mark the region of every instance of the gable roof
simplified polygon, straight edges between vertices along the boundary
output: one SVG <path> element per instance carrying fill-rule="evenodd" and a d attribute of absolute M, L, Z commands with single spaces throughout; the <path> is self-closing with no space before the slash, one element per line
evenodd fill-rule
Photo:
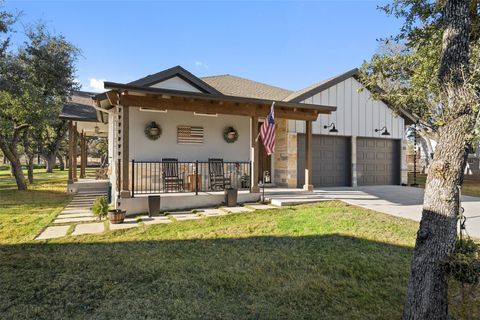
<path fill-rule="evenodd" d="M 130 85 L 141 87 L 149 87 L 160 82 L 170 79 L 174 77 L 178 77 L 204 93 L 217 94 L 222 94 L 211 86 L 185 69 L 180 66 L 176 66 L 151 75 L 150 75 L 128 83 Z"/>
<path fill-rule="evenodd" d="M 261 99 L 278 100 L 282 101 L 289 95 L 293 92 L 292 91 L 278 87 L 247 79 L 228 74 L 223 75 L 201 77 L 202 80 L 222 93 L 226 95 Z"/>
<path fill-rule="evenodd" d="M 66 120 L 81 121 L 90 122 L 98 122 L 97 111 L 93 106 L 93 102 L 92 98 L 97 94 L 91 92 L 81 91 L 75 91 L 70 98 L 70 100 L 64 104 L 60 113 L 59 118 Z"/>
<path fill-rule="evenodd" d="M 356 68 L 346 72 L 327 79 L 295 92 L 294 92 L 284 99 L 285 101 L 294 102 L 299 102 L 304 100 L 310 97 L 315 94 L 325 90 L 332 86 L 333 86 L 351 77 L 355 77 L 359 75 L 359 70 Z"/>

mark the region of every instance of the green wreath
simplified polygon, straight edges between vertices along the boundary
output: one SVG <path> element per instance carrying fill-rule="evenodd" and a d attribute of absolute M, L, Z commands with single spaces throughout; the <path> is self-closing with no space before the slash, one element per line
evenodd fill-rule
<path fill-rule="evenodd" d="M 233 143 L 238 140 L 238 136 L 239 136 L 238 132 L 235 128 L 231 127 L 226 127 L 228 128 L 225 128 L 223 136 L 225 141 L 228 143 Z"/>
<path fill-rule="evenodd" d="M 160 137 L 162 133 L 162 129 L 160 127 L 156 122 L 152 121 L 152 122 L 148 124 L 145 128 L 144 132 L 148 139 L 149 138 L 151 140 L 156 140 Z"/>

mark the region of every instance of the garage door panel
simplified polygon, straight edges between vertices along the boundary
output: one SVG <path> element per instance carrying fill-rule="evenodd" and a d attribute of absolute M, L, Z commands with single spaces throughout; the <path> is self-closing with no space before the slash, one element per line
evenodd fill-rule
<path fill-rule="evenodd" d="M 350 185 L 350 165 L 351 161 L 350 154 L 350 139 L 347 137 L 340 137 L 320 135 L 312 135 L 312 182 L 315 187 L 336 186 L 346 186 Z M 298 150 L 297 151 L 297 183 L 300 188 L 304 183 L 304 173 L 305 163 L 304 159 L 305 149 L 305 134 L 298 134 L 297 139 Z"/>
<path fill-rule="evenodd" d="M 373 138 L 357 138 L 357 165 L 358 185 L 375 185 L 396 184 L 400 184 L 400 142 L 397 140 Z"/>

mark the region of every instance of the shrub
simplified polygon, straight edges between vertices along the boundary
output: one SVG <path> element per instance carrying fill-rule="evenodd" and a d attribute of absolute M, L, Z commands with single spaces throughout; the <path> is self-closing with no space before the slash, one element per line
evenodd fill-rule
<path fill-rule="evenodd" d="M 455 252 L 449 256 L 447 260 L 444 263 L 445 272 L 459 282 L 469 284 L 480 284 L 480 258 L 479 256 L 480 252 L 479 245 L 470 239 L 459 239 L 456 243 Z"/>
<path fill-rule="evenodd" d="M 93 213 L 99 217 L 100 218 L 101 218 L 107 215 L 109 205 L 108 202 L 107 197 L 103 196 L 99 196 L 101 197 L 97 197 L 93 204 L 92 209 Z"/>

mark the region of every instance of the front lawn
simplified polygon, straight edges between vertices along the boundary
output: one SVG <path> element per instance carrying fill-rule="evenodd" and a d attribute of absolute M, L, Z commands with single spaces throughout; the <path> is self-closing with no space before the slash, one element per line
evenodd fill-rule
<path fill-rule="evenodd" d="M 480 197 L 480 180 L 477 178 L 473 178 L 469 176 L 466 176 L 462 187 L 462 194 L 470 196 Z M 421 174 L 417 173 L 417 178 L 416 180 L 419 185 L 419 187 L 424 188 L 425 186 L 427 175 L 425 174 Z M 409 171 L 408 176 L 408 183 L 409 185 L 413 183 L 413 173 Z"/>
<path fill-rule="evenodd" d="M 0 318 L 11 319 L 262 319 L 400 319 L 402 311 L 417 223 L 337 202 L 325 202 L 317 205 L 296 207 L 174 223 L 167 225 L 143 226 L 133 229 L 89 236 L 69 237 L 51 241 L 33 241 L 32 231 L 54 214 L 39 210 L 35 204 L 44 200 L 34 196 L 25 198 L 26 203 L 18 200 L 21 194 L 10 190 L 10 196 L 24 206 L 24 212 L 13 205 L 1 211 L 4 216 L 12 209 L 22 223 L 3 221 L 11 237 L 2 234 L 0 244 Z M 58 199 L 42 206 L 57 210 L 69 199 L 58 190 Z M 56 173 L 47 179 L 60 179 L 61 174 Z M 13 201 L 4 199 L 4 189 L 1 194 L 3 203 Z M 44 216 L 37 220 L 24 217 Z"/>

